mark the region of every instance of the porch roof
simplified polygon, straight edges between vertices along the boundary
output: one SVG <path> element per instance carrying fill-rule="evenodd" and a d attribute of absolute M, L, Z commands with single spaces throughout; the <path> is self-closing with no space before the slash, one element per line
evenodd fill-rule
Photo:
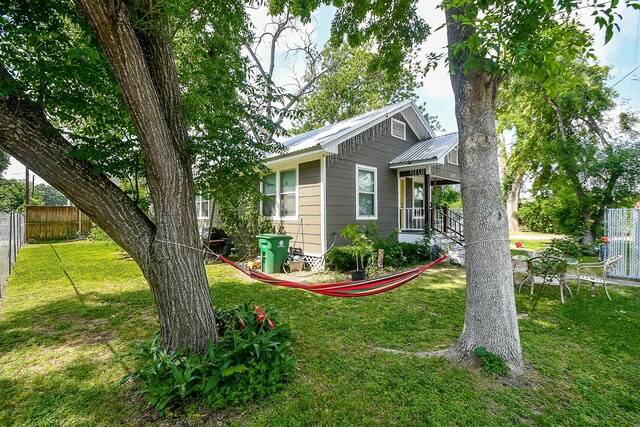
<path fill-rule="evenodd" d="M 428 163 L 435 163 L 442 162 L 444 158 L 458 143 L 458 133 L 454 132 L 419 142 L 411 147 L 401 154 L 389 162 L 389 166 L 393 168 L 409 165 L 418 165 Z"/>

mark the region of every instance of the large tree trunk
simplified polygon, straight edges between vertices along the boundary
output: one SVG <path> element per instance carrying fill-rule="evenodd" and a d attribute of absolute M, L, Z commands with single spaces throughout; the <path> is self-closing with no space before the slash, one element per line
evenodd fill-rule
<path fill-rule="evenodd" d="M 66 157 L 72 145 L 54 131 L 41 108 L 28 100 L 20 102 L 15 95 L 1 100 L 0 146 L 56 187 L 85 212 L 135 259 L 149 283 L 157 305 L 163 345 L 169 352 L 191 343 L 198 352 L 204 350 L 209 341 L 217 342 L 215 319 L 201 253 L 197 249 L 200 245 L 194 201 L 194 186 L 190 161 L 187 150 L 188 137 L 183 113 L 180 106 L 180 93 L 175 63 L 162 20 L 155 17 L 159 6 L 145 1 L 133 3 L 137 14 L 148 20 L 134 31 L 130 12 L 123 1 L 104 1 L 76 0 L 76 4 L 90 25 L 110 62 L 136 130 L 147 169 L 146 177 L 154 209 L 154 224 L 122 193 L 104 177 L 95 174 L 88 165 Z M 2 78 L 11 78 L 4 69 Z"/>
<path fill-rule="evenodd" d="M 128 252 L 141 268 L 152 290 L 157 304 L 163 343 L 170 350 L 193 343 L 195 348 L 204 349 L 208 341 L 216 339 L 212 306 L 200 253 L 194 250 L 157 241 L 157 228 L 129 197 L 104 175 L 96 174 L 88 163 L 69 156 L 74 147 L 51 126 L 39 105 L 14 94 L 0 100 L 0 147 L 26 165 L 53 186 L 61 191 L 77 206 L 86 213 L 124 249 Z M 173 223 L 178 230 L 180 225 Z"/>
<path fill-rule="evenodd" d="M 456 103 L 456 114 L 460 138 L 460 153 L 461 189 L 465 222 L 467 288 L 465 321 L 462 334 L 451 350 L 454 357 L 469 358 L 476 347 L 482 347 L 502 357 L 516 375 L 523 372 L 523 365 L 515 304 L 512 270 L 508 236 L 508 218 L 502 198 L 498 166 L 498 152 L 495 123 L 497 79 L 489 76 L 481 69 L 473 69 L 464 73 L 462 66 L 465 60 L 464 54 L 454 54 L 450 47 L 451 80 Z M 453 19 L 453 15 L 463 15 L 459 9 L 449 9 L 446 13 L 447 17 L 448 45 L 453 46 L 465 41 L 469 36 L 470 27 L 464 27 Z"/>
<path fill-rule="evenodd" d="M 508 217 L 509 231 L 515 232 L 519 231 L 519 220 L 513 215 L 517 212 L 519 203 L 522 184 L 522 176 L 517 176 L 511 184 L 507 192 L 507 213 Z"/>

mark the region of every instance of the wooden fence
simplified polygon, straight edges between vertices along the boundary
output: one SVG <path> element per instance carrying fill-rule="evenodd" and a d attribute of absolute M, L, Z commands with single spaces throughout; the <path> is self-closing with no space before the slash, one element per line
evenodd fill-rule
<path fill-rule="evenodd" d="M 89 233 L 91 229 L 91 222 L 88 216 L 75 207 L 63 206 L 27 206 L 25 210 L 26 222 L 26 237 L 27 241 L 32 240 L 40 241 L 45 240 L 52 240 L 70 238 Z"/>

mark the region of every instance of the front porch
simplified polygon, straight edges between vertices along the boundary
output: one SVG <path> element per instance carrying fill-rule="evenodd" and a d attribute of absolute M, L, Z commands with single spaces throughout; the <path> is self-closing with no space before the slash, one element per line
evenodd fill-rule
<path fill-rule="evenodd" d="M 399 241 L 404 242 L 414 243 L 422 238 L 424 234 L 425 224 L 430 229 L 445 236 L 459 244 L 464 244 L 464 226 L 462 214 L 460 210 L 446 208 L 448 207 L 438 208 L 430 207 L 429 209 L 403 208 L 401 206 L 399 214 L 400 218 L 399 237 Z"/>
<path fill-rule="evenodd" d="M 422 237 L 425 229 L 433 230 L 460 244 L 464 243 L 464 235 L 462 211 L 436 207 L 432 202 L 432 190 L 435 186 L 456 185 L 460 183 L 460 171 L 458 163 L 458 133 L 451 133 L 420 142 L 391 161 L 389 165 L 391 169 L 396 169 L 398 178 L 398 225 L 400 241 L 414 242 Z"/>

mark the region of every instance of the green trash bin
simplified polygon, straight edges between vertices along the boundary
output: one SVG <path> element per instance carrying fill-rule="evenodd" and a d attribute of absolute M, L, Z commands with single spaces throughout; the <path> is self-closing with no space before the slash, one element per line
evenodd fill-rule
<path fill-rule="evenodd" d="M 259 243 L 261 267 L 261 271 L 267 273 L 276 273 L 281 272 L 283 264 L 288 254 L 289 241 L 293 238 L 291 236 L 278 234 L 263 234 L 257 236 Z"/>

